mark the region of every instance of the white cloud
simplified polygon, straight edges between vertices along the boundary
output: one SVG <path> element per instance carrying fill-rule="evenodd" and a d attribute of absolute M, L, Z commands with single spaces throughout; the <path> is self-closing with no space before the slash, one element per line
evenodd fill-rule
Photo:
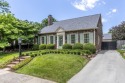
<path fill-rule="evenodd" d="M 103 24 L 105 22 L 107 22 L 107 19 L 103 18 L 102 19 Z"/>
<path fill-rule="evenodd" d="M 88 9 L 93 9 L 96 5 L 99 0 L 77 0 L 71 4 L 76 8 L 80 10 L 85 11 Z"/>
<path fill-rule="evenodd" d="M 117 9 L 113 9 L 106 14 L 109 15 L 117 12 Z"/>

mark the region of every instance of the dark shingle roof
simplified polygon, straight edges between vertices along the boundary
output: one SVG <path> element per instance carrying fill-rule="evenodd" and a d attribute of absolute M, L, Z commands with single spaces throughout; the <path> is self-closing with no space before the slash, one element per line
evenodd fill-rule
<path fill-rule="evenodd" d="M 82 30 L 85 29 L 92 29 L 97 28 L 97 26 L 99 19 L 101 15 L 99 14 L 97 14 L 95 15 L 86 16 L 82 17 L 76 18 L 65 20 L 60 21 L 58 22 L 54 22 L 53 25 L 48 26 L 43 28 L 43 29 L 40 30 L 40 34 L 47 33 L 52 33 L 56 32 L 57 29 L 61 27 L 62 28 L 66 31 Z"/>

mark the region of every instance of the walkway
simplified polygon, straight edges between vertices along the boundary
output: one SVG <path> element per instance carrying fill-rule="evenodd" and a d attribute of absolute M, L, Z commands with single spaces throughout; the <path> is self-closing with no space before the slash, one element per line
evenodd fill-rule
<path fill-rule="evenodd" d="M 22 74 L 18 74 L 13 72 L 7 71 L 3 69 L 1 70 L 0 71 L 0 83 L 54 83 L 54 82 L 43 79 L 31 76 Z"/>
<path fill-rule="evenodd" d="M 125 61 L 117 51 L 103 51 L 101 52 L 92 60 L 77 74 L 68 81 L 68 83 L 125 83 Z"/>

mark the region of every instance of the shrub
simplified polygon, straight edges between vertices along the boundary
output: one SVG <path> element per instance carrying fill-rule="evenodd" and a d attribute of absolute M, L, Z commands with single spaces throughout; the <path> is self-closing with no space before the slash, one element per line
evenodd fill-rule
<path fill-rule="evenodd" d="M 39 45 L 39 50 L 42 50 L 46 49 L 46 44 L 43 44 Z"/>
<path fill-rule="evenodd" d="M 55 49 L 55 45 L 53 44 L 47 44 L 46 47 L 46 49 Z"/>
<path fill-rule="evenodd" d="M 39 50 L 39 45 L 38 44 L 34 44 L 32 49 L 35 50 Z"/>
<path fill-rule="evenodd" d="M 86 50 L 90 51 L 91 53 L 95 53 L 96 52 L 96 48 L 95 45 L 94 45 L 90 43 L 87 43 L 83 45 L 83 49 Z"/>
<path fill-rule="evenodd" d="M 62 48 L 65 49 L 72 49 L 72 45 L 68 44 L 64 44 Z"/>
<path fill-rule="evenodd" d="M 22 67 L 31 61 L 33 58 L 29 57 L 30 58 L 27 58 L 23 61 L 19 63 L 12 67 L 12 69 L 16 70 Z"/>
<path fill-rule="evenodd" d="M 81 49 L 82 50 L 83 48 L 83 44 L 77 43 L 75 44 L 74 44 L 72 48 L 75 49 Z"/>

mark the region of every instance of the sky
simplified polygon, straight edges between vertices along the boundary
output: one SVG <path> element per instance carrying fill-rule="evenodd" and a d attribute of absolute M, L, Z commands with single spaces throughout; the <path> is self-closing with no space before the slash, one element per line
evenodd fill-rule
<path fill-rule="evenodd" d="M 102 15 L 103 29 L 103 33 L 107 33 L 111 27 L 115 26 L 119 24 L 123 21 L 125 21 L 125 9 L 124 11 L 125 4 L 125 0 L 6 0 L 10 5 L 10 9 L 11 11 L 15 16 L 16 17 L 22 20 L 27 20 L 36 22 L 40 22 L 45 18 L 47 18 L 50 14 L 56 19 L 59 21 L 68 19 L 80 17 L 85 16 L 96 14 L 100 14 Z"/>

